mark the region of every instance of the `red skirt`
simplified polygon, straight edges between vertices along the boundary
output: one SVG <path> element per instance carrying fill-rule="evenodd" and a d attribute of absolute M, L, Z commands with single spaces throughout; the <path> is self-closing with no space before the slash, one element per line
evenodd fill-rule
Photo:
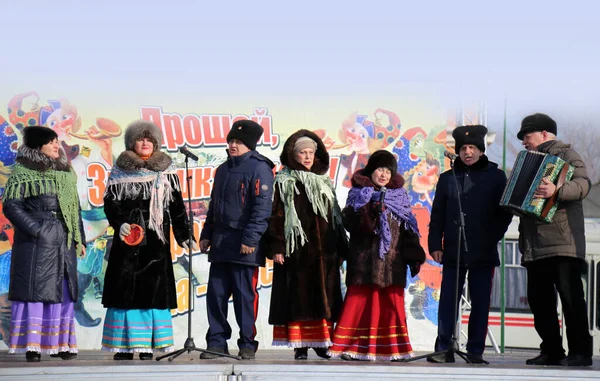
<path fill-rule="evenodd" d="M 304 321 L 297 321 L 291 322 L 286 325 L 276 325 L 273 329 L 273 341 L 272 345 L 277 346 L 286 346 L 294 348 L 317 348 L 315 347 L 327 348 L 332 345 L 331 338 L 333 335 L 333 323 L 324 319 L 320 320 Z"/>
<path fill-rule="evenodd" d="M 359 360 L 388 361 L 412 357 L 412 348 L 410 344 L 406 322 L 404 299 L 404 288 L 397 286 L 391 286 L 384 288 L 378 288 L 368 285 L 349 286 L 343 308 L 341 317 L 335 329 L 332 346 L 328 353 L 333 357 L 338 357 L 344 354 Z"/>

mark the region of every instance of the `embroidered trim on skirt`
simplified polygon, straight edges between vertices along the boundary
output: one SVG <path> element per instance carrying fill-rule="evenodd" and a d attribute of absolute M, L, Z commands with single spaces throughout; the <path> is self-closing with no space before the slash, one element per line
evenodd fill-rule
<path fill-rule="evenodd" d="M 154 349 L 166 352 L 172 352 L 174 349 L 174 344 L 172 322 L 171 314 L 169 309 L 157 310 L 159 309 L 124 309 L 108 308 L 106 314 L 103 331 L 102 344 L 102 350 L 111 352 L 134 353 L 152 353 Z"/>
<path fill-rule="evenodd" d="M 306 347 L 317 348 L 319 347 L 326 348 L 331 345 L 331 339 L 333 332 L 333 323 L 324 319 L 320 320 L 304 321 L 297 321 L 291 322 L 286 325 L 275 325 L 273 328 L 273 340 L 272 345 L 277 346 L 285 346 L 293 348 L 302 348 Z"/>
<path fill-rule="evenodd" d="M 28 351 L 51 354 L 56 354 L 60 352 L 78 353 L 76 338 L 74 318 L 74 304 L 71 298 L 66 277 L 63 281 L 63 303 L 26 302 L 18 301 L 12 301 L 11 310 L 11 321 L 8 353 L 24 353 Z"/>
<path fill-rule="evenodd" d="M 348 289 L 341 317 L 335 329 L 333 340 L 333 344 L 328 353 L 331 357 L 339 357 L 343 354 L 359 360 L 382 361 L 396 360 L 413 356 L 408 334 L 404 302 L 404 288 L 397 286 L 391 286 L 384 288 L 377 288 L 370 285 L 348 286 Z"/>

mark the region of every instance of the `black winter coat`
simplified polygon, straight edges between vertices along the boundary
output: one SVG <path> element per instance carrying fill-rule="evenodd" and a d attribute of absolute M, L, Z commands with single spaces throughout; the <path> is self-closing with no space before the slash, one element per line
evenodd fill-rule
<path fill-rule="evenodd" d="M 109 195 L 110 191 L 108 186 L 104 199 L 104 210 L 110 224 L 114 229 L 114 235 L 106 272 L 102 304 L 107 308 L 132 309 L 172 309 L 177 307 L 176 291 L 170 246 L 170 228 L 172 223 L 175 238 L 179 245 L 187 241 L 189 224 L 184 203 L 180 192 L 179 181 L 176 176 L 171 176 L 172 186 L 172 200 L 167 209 L 163 210 L 163 230 L 167 243 L 162 242 L 154 231 L 148 228 L 150 199 L 143 199 L 141 194 L 134 198 L 115 200 Z M 130 151 L 124 151 L 115 164 L 124 170 L 136 170 L 143 166 L 147 166 L 152 170 L 163 170 L 169 167 L 171 160 L 169 156 L 161 152 L 156 152 L 146 163 Z M 141 209 L 145 225 L 146 245 L 133 247 L 126 244 L 119 237 L 120 226 L 124 223 L 133 223 L 129 213 L 135 209 Z"/>
<path fill-rule="evenodd" d="M 67 277 L 69 293 L 73 301 L 77 301 L 78 297 L 76 242 L 67 247 L 67 228 L 62 218 L 57 196 L 50 193 L 31 197 L 10 199 L 3 202 L 3 213 L 14 226 L 14 240 L 12 248 L 9 300 L 14 301 L 52 303 L 61 303 L 63 299 L 63 278 Z M 37 151 L 22 145 L 19 149 L 17 161 L 20 165 L 43 172 L 52 169 L 70 172 L 70 167 L 61 150 L 61 157 L 54 161 Z M 78 219 L 83 243 L 85 239 L 81 218 Z M 40 184 L 32 185 L 39 188 Z"/>
<path fill-rule="evenodd" d="M 500 207 L 499 203 L 507 181 L 506 174 L 494 163 L 490 162 L 484 154 L 473 166 L 467 166 L 458 158 L 455 162 L 455 169 L 461 196 L 461 202 L 465 219 L 465 227 L 468 250 L 467 255 L 462 244 L 460 264 L 469 268 L 478 267 L 496 266 L 500 264 L 497 245 L 502 238 L 512 219 L 512 215 Z M 441 175 L 438 183 L 432 208 L 429 230 L 428 243 L 430 253 L 439 250 L 443 251 L 442 263 L 456 265 L 458 256 L 459 208 L 454 177 L 451 170 L 445 172 Z"/>

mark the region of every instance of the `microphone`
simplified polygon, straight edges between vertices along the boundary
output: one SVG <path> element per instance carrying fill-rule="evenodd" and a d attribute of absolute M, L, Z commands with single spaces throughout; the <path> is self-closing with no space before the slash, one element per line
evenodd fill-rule
<path fill-rule="evenodd" d="M 384 186 L 383 185 L 380 189 L 380 197 L 378 209 L 378 213 L 382 213 L 383 209 L 383 207 L 386 191 L 387 193 L 387 188 Z"/>
<path fill-rule="evenodd" d="M 450 159 L 450 160 L 454 160 L 460 155 L 458 155 L 447 150 L 444 151 L 444 156 Z"/>
<path fill-rule="evenodd" d="M 191 152 L 184 146 L 179 149 L 179 152 L 190 158 L 195 161 L 198 161 L 198 156 L 197 156 Z"/>

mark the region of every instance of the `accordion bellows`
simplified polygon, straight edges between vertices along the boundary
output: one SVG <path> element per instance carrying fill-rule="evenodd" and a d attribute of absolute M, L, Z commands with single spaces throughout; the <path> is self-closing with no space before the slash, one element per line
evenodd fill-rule
<path fill-rule="evenodd" d="M 547 178 L 559 188 L 566 181 L 570 180 L 575 169 L 559 157 L 535 151 L 520 151 L 508 180 L 500 204 L 514 214 L 520 216 L 531 216 L 547 223 L 551 222 L 558 206 L 557 191 L 550 199 L 534 198 L 534 193 L 541 183 L 543 178 Z"/>

